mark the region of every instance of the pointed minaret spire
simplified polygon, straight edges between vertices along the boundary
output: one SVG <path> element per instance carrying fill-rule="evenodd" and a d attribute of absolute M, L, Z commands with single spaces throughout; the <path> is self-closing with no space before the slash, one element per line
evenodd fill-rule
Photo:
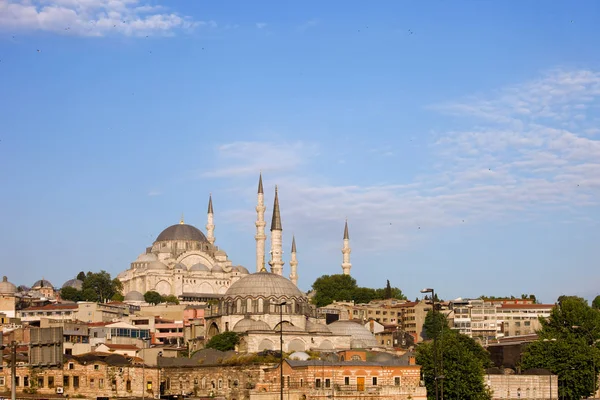
<path fill-rule="evenodd" d="M 275 194 L 271 230 L 271 259 L 269 263 L 271 267 L 271 272 L 275 274 L 282 275 L 283 273 L 283 267 L 284 263 L 282 259 L 283 250 L 282 249 L 282 228 L 278 196 L 278 189 L 275 185 Z"/>
<path fill-rule="evenodd" d="M 297 273 L 297 266 L 298 264 L 296 250 L 295 236 L 293 236 L 291 249 L 290 270 L 291 270 L 289 279 L 296 285 L 297 285 L 298 276 Z"/>
<path fill-rule="evenodd" d="M 265 246 L 266 240 L 265 229 L 266 223 L 264 217 L 266 208 L 264 205 L 264 198 L 262 178 L 262 174 L 260 172 L 257 195 L 257 204 L 256 208 L 257 214 L 257 219 L 255 223 L 256 227 L 256 233 L 255 237 L 256 243 L 256 272 L 261 272 L 266 271 L 265 264 Z"/>
<path fill-rule="evenodd" d="M 214 215 L 213 211 L 212 194 L 209 194 L 208 210 L 207 217 L 207 223 L 206 227 L 207 233 L 207 239 L 211 245 L 215 243 L 214 230 L 215 227 L 214 222 Z"/>
<path fill-rule="evenodd" d="M 350 270 L 352 265 L 350 262 L 350 257 L 351 249 L 349 243 L 349 238 L 348 223 L 346 218 L 345 226 L 344 230 L 343 245 L 342 251 L 343 257 L 342 267 L 344 275 L 350 275 Z"/>

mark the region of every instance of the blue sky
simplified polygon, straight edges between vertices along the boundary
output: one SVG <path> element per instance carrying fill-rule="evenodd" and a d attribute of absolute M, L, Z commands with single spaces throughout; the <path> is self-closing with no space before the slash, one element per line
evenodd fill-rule
<path fill-rule="evenodd" d="M 599 293 L 600 145 L 600 29 L 597 25 L 600 2 L 485 2 L 327 2 L 162 2 L 90 0 L 24 1 L 0 0 L 0 246 L 2 271 L 13 283 L 29 285 L 44 276 L 58 286 L 81 271 L 105 269 L 115 276 L 149 246 L 161 230 L 181 218 L 205 231 L 207 195 L 213 193 L 217 243 L 235 263 L 254 269 L 255 196 L 258 173 L 263 172 L 269 217 L 275 184 L 279 185 L 285 247 L 285 274 L 289 275 L 289 246 L 294 233 L 298 249 L 300 287 L 306 290 L 319 275 L 340 273 L 343 224 L 348 217 L 352 249 L 352 274 L 362 286 L 383 287 L 388 279 L 413 299 L 422 287 L 434 287 L 442 298 L 535 294 L 548 303 L 565 293 L 592 298 Z"/>

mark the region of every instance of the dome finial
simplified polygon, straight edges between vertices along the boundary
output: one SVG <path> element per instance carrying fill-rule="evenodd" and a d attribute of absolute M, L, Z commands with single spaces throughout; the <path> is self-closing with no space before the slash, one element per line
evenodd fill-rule
<path fill-rule="evenodd" d="M 184 223 L 184 215 L 183 211 L 181 216 L 180 223 L 181 224 L 183 225 Z"/>
<path fill-rule="evenodd" d="M 3 276 L 2 281 L 3 282 L 7 282 L 8 280 L 7 281 L 7 276 Z"/>

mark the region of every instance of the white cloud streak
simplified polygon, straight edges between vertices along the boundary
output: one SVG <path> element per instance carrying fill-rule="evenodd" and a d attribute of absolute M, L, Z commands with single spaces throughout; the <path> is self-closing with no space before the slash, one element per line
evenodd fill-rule
<path fill-rule="evenodd" d="M 488 98 L 476 98 L 434 107 L 480 125 L 475 129 L 443 132 L 432 139 L 431 148 L 437 162 L 432 170 L 407 182 L 359 185 L 339 185 L 327 181 L 326 172 L 311 174 L 311 156 L 318 155 L 318 145 L 306 143 L 238 142 L 218 147 L 217 169 L 203 173 L 203 177 L 218 178 L 253 177 L 262 169 L 266 182 L 279 182 L 284 225 L 307 236 L 315 235 L 315 227 L 331 234 L 331 241 L 321 243 L 328 248 L 339 247 L 339 231 L 345 217 L 349 219 L 354 238 L 360 242 L 363 250 L 378 252 L 405 246 L 429 230 L 488 221 L 527 220 L 558 211 L 561 221 L 590 219 L 585 213 L 585 207 L 600 204 L 600 145 L 595 128 L 578 124 L 572 129 L 563 128 L 562 123 L 597 106 L 600 93 L 600 74 L 590 71 L 554 71 L 537 80 L 498 91 Z M 228 218 L 231 222 L 252 220 L 251 210 L 231 210 Z M 379 156 L 390 149 L 384 146 L 371 151 Z M 252 198 L 250 184 L 242 195 Z"/>
<path fill-rule="evenodd" d="M 173 35 L 176 30 L 191 30 L 198 27 L 216 27 L 216 21 L 196 21 L 191 18 L 172 12 L 161 6 L 155 6 L 143 4 L 138 0 L 6 0 L 0 0 L 0 29 L 15 31 L 44 31 L 70 35 L 99 37 L 110 35 L 141 36 L 159 35 L 164 36 Z"/>

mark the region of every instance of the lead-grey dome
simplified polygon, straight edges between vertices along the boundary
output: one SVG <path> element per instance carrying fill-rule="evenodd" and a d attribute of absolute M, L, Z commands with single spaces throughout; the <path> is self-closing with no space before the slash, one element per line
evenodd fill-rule
<path fill-rule="evenodd" d="M 53 288 L 53 285 L 47 280 L 44 279 L 36 281 L 32 286 L 32 289 L 36 288 L 47 287 Z"/>
<path fill-rule="evenodd" d="M 266 298 L 301 298 L 305 299 L 305 295 L 288 279 L 279 275 L 267 272 L 259 272 L 253 274 L 247 275 L 241 278 L 230 286 L 224 295 L 224 299 L 236 297 L 253 297 L 257 298 L 261 297 Z"/>
<path fill-rule="evenodd" d="M 202 271 L 209 272 L 210 270 L 207 266 L 201 263 L 197 263 L 197 264 L 192 265 L 189 270 L 190 271 Z"/>
<path fill-rule="evenodd" d="M 262 331 L 270 331 L 271 329 L 267 323 L 263 321 L 258 320 L 254 320 L 250 318 L 244 318 L 236 323 L 234 327 L 233 326 L 233 331 L 237 333 L 243 333 L 249 331 L 253 331 L 257 330 Z"/>
<path fill-rule="evenodd" d="M 125 301 L 141 301 L 141 302 L 145 301 L 143 294 L 138 291 L 132 290 L 125 295 L 124 300 Z"/>
<path fill-rule="evenodd" d="M 306 322 L 306 331 L 310 333 L 331 333 L 331 330 L 326 326 L 328 325 L 318 323 L 314 323 L 308 320 Z"/>
<path fill-rule="evenodd" d="M 2 281 L 1 283 L 0 281 L 0 294 L 13 294 L 17 292 L 17 288 L 15 285 L 8 281 L 6 276 L 3 276 Z"/>
<path fill-rule="evenodd" d="M 208 241 L 204 234 L 200 230 L 193 226 L 185 224 L 180 223 L 169 227 L 162 231 L 157 237 L 156 242 L 162 241 L 183 240 L 188 240 L 202 242 L 208 242 Z"/>
<path fill-rule="evenodd" d="M 328 325 L 328 327 L 334 335 L 351 335 L 351 348 L 366 348 L 377 347 L 377 341 L 371 332 L 361 324 L 347 320 L 338 320 Z"/>
<path fill-rule="evenodd" d="M 167 270 L 168 268 L 165 264 L 159 261 L 153 261 L 148 264 L 147 269 L 156 270 Z"/>
<path fill-rule="evenodd" d="M 71 287 L 77 290 L 82 290 L 83 286 L 83 281 L 82 281 L 78 279 L 71 279 L 67 281 L 62 285 L 62 288 Z"/>
<path fill-rule="evenodd" d="M 136 262 L 148 262 L 157 261 L 158 259 L 156 255 L 151 253 L 142 253 L 136 260 Z"/>
<path fill-rule="evenodd" d="M 245 267 L 241 266 L 235 266 L 234 268 L 233 266 L 233 271 L 240 272 L 238 273 L 245 274 L 249 274 L 249 272 Z"/>

